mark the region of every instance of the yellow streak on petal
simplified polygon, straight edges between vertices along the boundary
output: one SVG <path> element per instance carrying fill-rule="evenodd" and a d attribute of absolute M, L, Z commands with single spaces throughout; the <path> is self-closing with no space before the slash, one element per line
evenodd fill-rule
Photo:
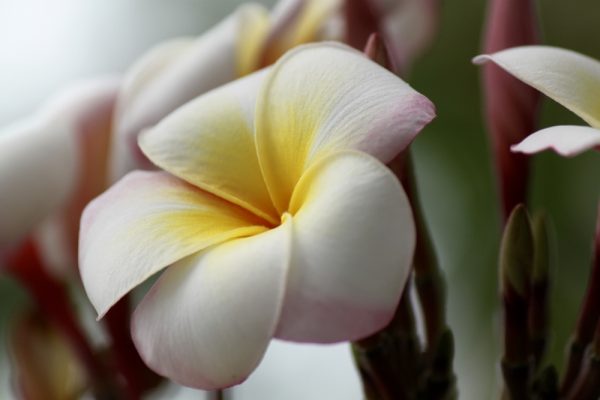
<path fill-rule="evenodd" d="M 82 218 L 79 252 L 80 271 L 85 289 L 100 318 L 123 295 L 158 271 L 185 257 L 210 246 L 235 238 L 250 236 L 267 230 L 270 225 L 263 219 L 240 207 L 188 184 L 164 172 L 143 172 L 137 171 L 128 175 L 87 206 Z"/>
<path fill-rule="evenodd" d="M 264 110 L 270 115 L 262 118 L 261 114 L 257 112 L 257 124 L 259 128 L 269 123 L 270 139 L 262 135 L 257 136 L 258 153 L 265 180 L 270 191 L 274 206 L 281 213 L 287 209 L 294 187 L 305 169 L 307 161 L 315 140 L 316 133 L 323 118 L 320 113 L 329 109 L 325 100 L 326 93 L 315 93 L 308 103 L 315 112 L 305 113 L 301 119 L 296 117 L 297 97 L 284 97 L 281 93 L 276 96 L 279 101 L 274 111 Z M 270 117 L 271 121 L 265 121 Z M 266 100 L 263 104 L 268 104 Z"/>
<path fill-rule="evenodd" d="M 157 236 L 166 235 L 177 238 L 178 246 L 184 248 L 198 246 L 198 242 L 210 244 L 239 237 L 250 236 L 265 231 L 267 222 L 252 213 L 208 193 L 197 191 L 182 191 L 178 188 L 169 188 L 161 190 L 160 201 L 179 205 L 176 209 L 173 205 L 167 209 L 158 209 L 138 224 L 130 226 L 129 234 L 138 237 L 152 229 Z"/>
<path fill-rule="evenodd" d="M 283 27 L 279 33 L 280 27 L 274 22 L 271 34 L 276 34 L 272 41 L 265 50 L 265 65 L 273 64 L 282 55 L 287 51 L 298 45 L 309 43 L 322 40 L 321 34 L 327 22 L 341 5 L 340 0 L 307 0 L 302 4 L 299 12 L 288 25 Z"/>
<path fill-rule="evenodd" d="M 241 10 L 242 14 L 238 33 L 238 38 L 236 46 L 236 72 L 239 77 L 244 76 L 258 69 L 260 65 L 260 56 L 268 31 L 270 24 L 268 12 L 263 7 L 256 5 L 247 5 Z"/>
<path fill-rule="evenodd" d="M 244 80 L 239 80 L 236 86 L 228 86 L 194 100 L 173 113 L 152 129 L 141 135 L 139 142 L 141 149 L 156 165 L 191 184 L 248 210 L 273 224 L 279 223 L 279 216 L 274 210 L 260 170 L 255 147 L 252 118 L 255 101 L 249 101 L 241 105 L 241 99 L 246 100 L 256 91 L 252 87 L 247 90 L 240 88 Z M 257 75 L 246 78 L 246 83 L 251 82 L 261 82 Z"/>

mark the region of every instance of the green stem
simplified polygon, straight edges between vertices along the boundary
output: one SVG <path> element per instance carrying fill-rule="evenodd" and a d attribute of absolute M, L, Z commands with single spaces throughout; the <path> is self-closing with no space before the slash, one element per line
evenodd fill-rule
<path fill-rule="evenodd" d="M 566 395 L 571 392 L 572 387 L 579 375 L 585 350 L 592 340 L 600 317 L 600 211 L 599 209 L 596 231 L 596 236 L 594 244 L 594 258 L 590 277 L 579 316 L 574 334 L 570 344 L 566 371 L 561 386 L 561 394 Z"/>
<path fill-rule="evenodd" d="M 421 367 L 419 341 L 416 332 L 414 314 L 410 300 L 410 289 L 408 286 L 404 291 L 395 315 L 391 323 L 383 330 L 367 338 L 353 343 L 353 353 L 360 372 L 363 377 L 363 386 L 366 397 L 380 400 L 413 399 L 416 393 Z"/>
<path fill-rule="evenodd" d="M 406 160 L 405 172 L 401 178 L 410 201 L 416 226 L 417 239 L 413 263 L 415 276 L 415 283 L 424 318 L 428 354 L 432 354 L 438 346 L 441 336 L 448 328 L 446 320 L 446 288 L 444 279 L 438 263 L 430 233 L 427 227 L 419 196 L 413 164 L 409 154 Z"/>

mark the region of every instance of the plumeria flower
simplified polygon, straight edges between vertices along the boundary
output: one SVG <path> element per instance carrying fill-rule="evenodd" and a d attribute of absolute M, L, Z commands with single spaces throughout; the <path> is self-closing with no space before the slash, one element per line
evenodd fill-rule
<path fill-rule="evenodd" d="M 118 78 L 100 78 L 74 85 L 50 100 L 39 112 L 24 120 L 3 128 L 0 133 L 0 255 L 19 245 L 27 236 L 33 236 L 42 250 L 49 265 L 59 268 L 75 265 L 80 216 L 86 204 L 106 188 L 106 175 L 111 121 L 119 82 Z"/>
<path fill-rule="evenodd" d="M 140 137 L 140 146 L 149 159 L 165 171 L 130 173 L 88 206 L 83 214 L 80 241 L 80 270 L 85 289 L 100 318 L 121 297 L 159 271 L 166 269 L 138 306 L 133 316 L 132 335 L 140 353 L 150 367 L 180 384 L 207 389 L 230 386 L 242 382 L 259 363 L 272 337 L 299 342 L 330 343 L 361 338 L 385 326 L 391 319 L 407 278 L 415 242 L 415 232 L 408 200 L 396 177 L 383 164 L 393 159 L 435 115 L 432 103 L 401 80 L 353 49 L 336 43 L 301 46 L 281 58 L 274 67 L 249 75 L 187 103 Z"/>
<path fill-rule="evenodd" d="M 495 53 L 476 57 L 474 62 L 479 64 L 492 61 L 517 78 L 537 89 L 581 117 L 589 126 L 557 126 L 546 128 L 532 134 L 516 145 L 512 146 L 512 151 L 533 154 L 550 148 L 563 156 L 573 156 L 589 149 L 599 149 L 600 143 L 600 62 L 579 53 L 559 48 L 544 46 L 525 46 L 513 48 Z"/>

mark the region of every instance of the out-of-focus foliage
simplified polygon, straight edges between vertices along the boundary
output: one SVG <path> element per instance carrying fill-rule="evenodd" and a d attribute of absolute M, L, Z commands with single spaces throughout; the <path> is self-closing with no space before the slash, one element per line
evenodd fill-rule
<path fill-rule="evenodd" d="M 482 362 L 498 355 L 500 343 L 497 260 L 500 235 L 499 203 L 496 197 L 490 161 L 490 150 L 483 124 L 478 69 L 467 61 L 480 52 L 482 27 L 486 3 L 479 0 L 455 0 L 444 5 L 440 35 L 433 49 L 415 66 L 410 82 L 436 103 L 439 116 L 416 141 L 416 161 L 423 201 L 444 268 L 448 275 L 450 318 L 457 342 L 456 362 L 462 397 L 466 399 L 491 398 L 498 381 L 497 365 Z M 534 157 L 530 199 L 533 209 L 544 208 L 553 222 L 558 248 L 552 290 L 552 334 L 550 346 L 550 361 L 561 364 L 564 353 L 564 347 L 574 324 L 589 270 L 596 208 L 600 190 L 600 157 L 594 151 L 568 160 L 547 152 Z M 569 4 L 547 0 L 540 0 L 538 5 L 541 16 L 542 43 L 569 48 L 600 59 L 600 44 L 595 39 L 600 33 L 594 17 L 600 14 L 600 3 L 589 0 Z M 585 124 L 571 113 L 549 100 L 543 99 L 541 127 L 562 124 Z"/>

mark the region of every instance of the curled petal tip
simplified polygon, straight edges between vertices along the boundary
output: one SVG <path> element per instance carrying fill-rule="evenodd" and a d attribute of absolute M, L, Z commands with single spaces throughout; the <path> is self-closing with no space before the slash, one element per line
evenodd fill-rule
<path fill-rule="evenodd" d="M 481 55 L 479 55 L 472 58 L 471 62 L 476 65 L 482 65 L 486 63 L 492 59 L 491 55 L 483 54 Z"/>
<path fill-rule="evenodd" d="M 567 157 L 575 156 L 583 152 L 594 148 L 600 145 L 600 130 L 594 128 L 582 126 L 553 126 L 555 127 L 546 128 L 532 134 L 516 145 L 511 146 L 511 151 L 516 153 L 533 154 L 550 149 L 562 156 Z"/>

